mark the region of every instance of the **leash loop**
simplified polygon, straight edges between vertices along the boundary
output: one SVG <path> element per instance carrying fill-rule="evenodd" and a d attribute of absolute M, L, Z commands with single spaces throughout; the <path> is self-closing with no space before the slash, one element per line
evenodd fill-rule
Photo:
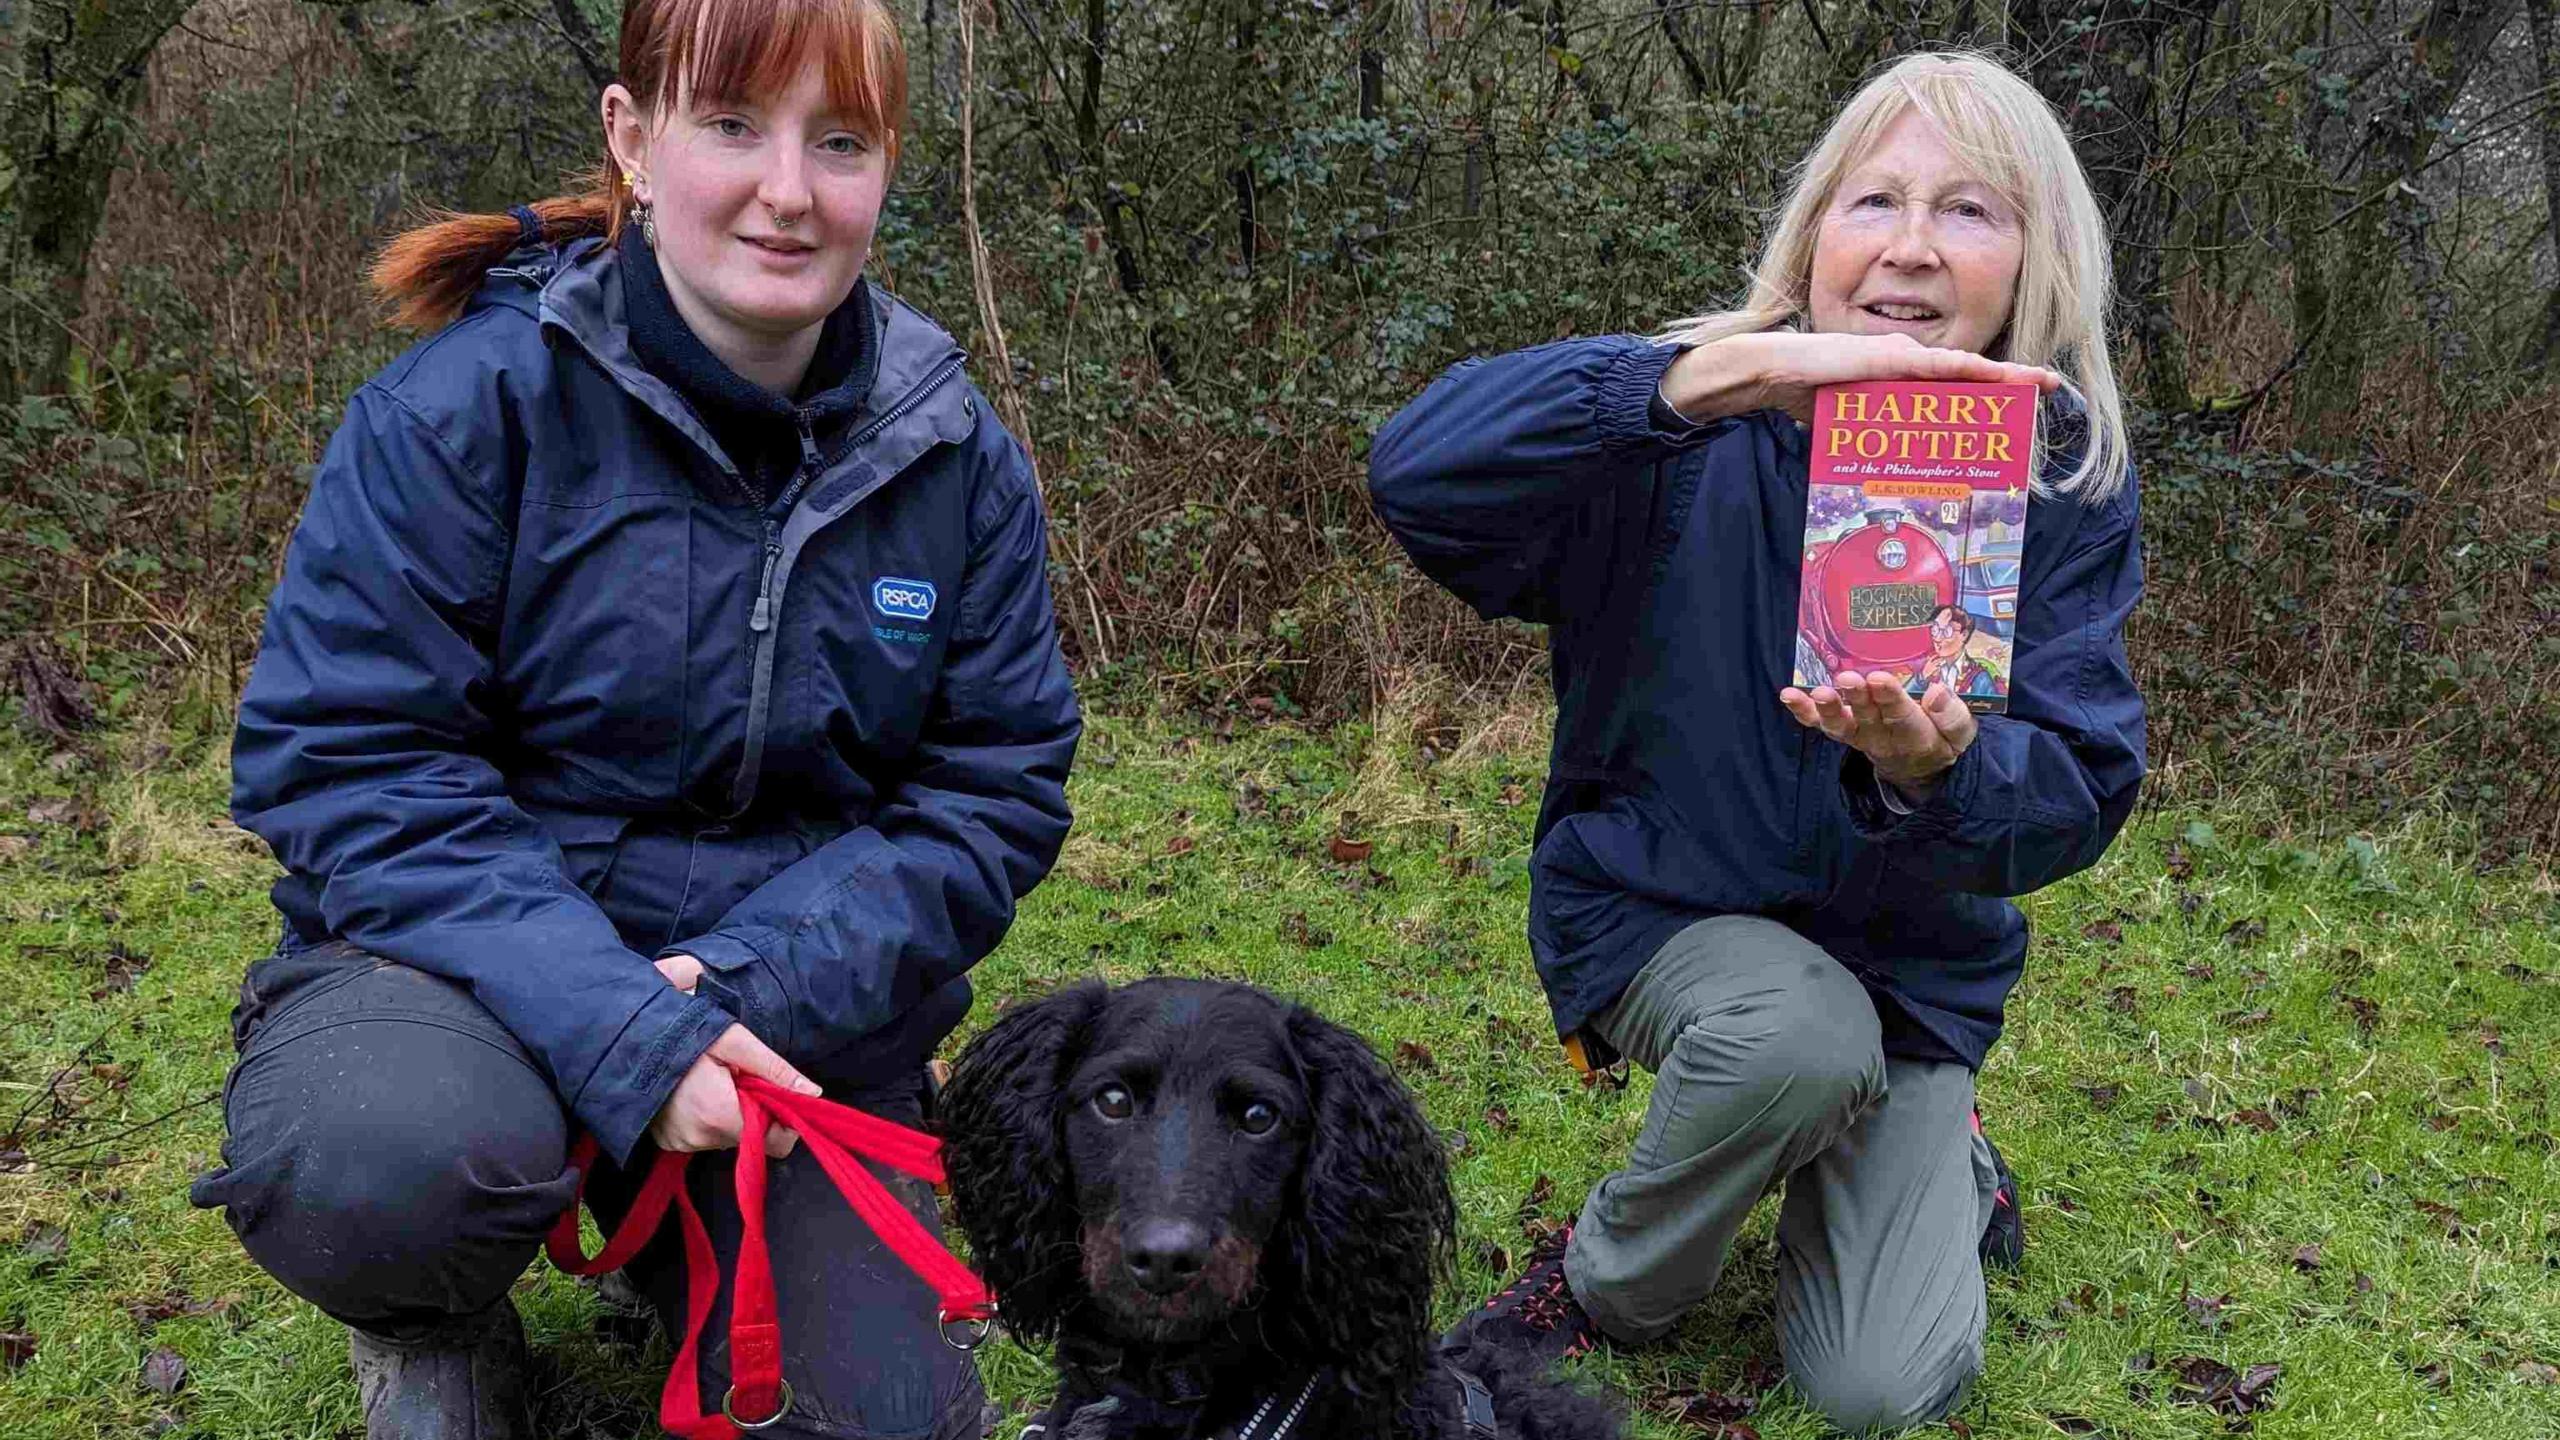
<path fill-rule="evenodd" d="M 545 1241 L 554 1265 L 571 1275 L 594 1275 L 622 1267 L 658 1231 L 670 1207 L 679 1214 L 686 1260 L 686 1324 L 660 1399 L 660 1425 L 681 1440 L 729 1440 L 774 1425 L 791 1410 L 795 1394 L 781 1372 L 782 1348 L 765 1221 L 768 1163 L 762 1140 L 770 1124 L 792 1129 L 849 1205 L 890 1250 L 938 1294 L 938 1323 L 946 1343 L 966 1352 L 984 1343 L 997 1310 L 982 1280 L 956 1257 L 860 1162 L 863 1157 L 941 1187 L 946 1181 L 937 1138 L 840 1104 L 791 1092 L 755 1076 L 733 1072 L 745 1140 L 736 1150 L 735 1179 L 742 1226 L 730 1314 L 730 1386 L 712 1414 L 700 1402 L 697 1355 L 721 1281 L 715 1248 L 684 1184 L 687 1152 L 659 1152 L 620 1226 L 593 1258 L 583 1254 L 578 1204 L 601 1149 L 591 1134 L 578 1137 L 568 1162 L 578 1173 L 576 1193 Z M 952 1325 L 961 1324 L 967 1343 L 953 1339 Z M 741 1411 L 765 1416 L 757 1420 L 739 1419 Z"/>

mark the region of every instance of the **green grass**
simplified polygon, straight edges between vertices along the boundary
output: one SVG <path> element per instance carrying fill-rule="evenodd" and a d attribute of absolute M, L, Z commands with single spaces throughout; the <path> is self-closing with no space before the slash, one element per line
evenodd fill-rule
<path fill-rule="evenodd" d="M 2560 1037 L 2560 899 L 2530 876 L 2481 876 L 2425 829 L 2309 850 L 2280 838 L 2275 816 L 2147 817 L 2096 870 L 2031 901 L 2038 947 L 1983 1085 L 1985 1109 L 2023 1181 L 2032 1242 L 2023 1276 L 1994 1279 L 1988 1373 L 1959 1420 L 1972 1436 L 2215 1436 L 2458 1435 L 2475 1440 L 2560 1434 L 2560 1324 L 2560 1226 L 2550 1041 Z M 271 936 L 263 855 L 224 823 L 220 749 L 130 735 L 91 765 L 59 768 L 21 739 L 0 743 L 0 837 L 0 916 L 0 1127 L 23 1112 L 33 1167 L 0 1174 L 0 1330 L 34 1336 L 33 1357 L 0 1364 L 0 1437 L 338 1436 L 358 1427 L 340 1332 L 255 1271 L 216 1216 L 187 1208 L 184 1183 L 216 1153 L 231 989 Z M 1198 726 L 1108 716 L 1095 721 L 1074 782 L 1080 823 L 1060 866 L 981 977 L 981 1004 L 1085 975 L 1203 974 L 1248 980 L 1308 999 L 1394 1057 L 1452 1143 L 1465 1235 L 1447 1318 L 1522 1251 L 1521 1200 L 1546 1176 L 1560 1216 L 1632 1143 L 1647 1092 L 1583 1089 L 1554 1049 L 1521 938 L 1539 753 L 1534 744 L 1426 763 L 1397 735 L 1247 727 L 1227 738 Z M 1667 1413 L 1682 1391 L 1754 1392 L 1773 1361 L 1769 1206 L 1747 1228 L 1722 1290 L 1667 1346 L 1585 1362 L 1582 1375 L 1637 1397 L 1640 1437 L 1698 1434 Z M 545 1435 L 646 1435 L 664 1344 L 635 1342 L 581 1286 L 537 1266 L 519 1288 L 546 1379 Z M 2242 1423 L 2175 1397 L 2175 1368 L 2190 1357 L 2283 1367 L 2269 1407 Z M 1811 1415 L 1780 1387 L 1759 1395 L 1748 1423 L 1769 1440 L 1822 1433 Z M 1001 1343 L 985 1353 L 998 1396 L 1024 1405 L 1044 1380 L 1039 1361 Z M 146 1359 L 166 1348 L 188 1367 L 174 1394 L 145 1385 Z M 1376 845 L 1366 863 L 1337 862 L 1327 842 L 1342 830 Z"/>

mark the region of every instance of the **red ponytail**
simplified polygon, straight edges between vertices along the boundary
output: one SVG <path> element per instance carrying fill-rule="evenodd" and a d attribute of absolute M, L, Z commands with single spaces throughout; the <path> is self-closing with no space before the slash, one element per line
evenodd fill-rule
<path fill-rule="evenodd" d="M 526 207 L 538 220 L 538 234 L 531 234 L 515 213 L 489 214 L 436 213 L 431 220 L 396 237 L 375 257 L 368 276 L 373 290 L 393 310 L 389 322 L 399 327 L 429 331 L 456 319 L 488 271 L 528 239 L 554 244 L 597 235 L 615 241 L 629 212 L 629 191 L 609 168 L 577 193 L 539 201 Z"/>

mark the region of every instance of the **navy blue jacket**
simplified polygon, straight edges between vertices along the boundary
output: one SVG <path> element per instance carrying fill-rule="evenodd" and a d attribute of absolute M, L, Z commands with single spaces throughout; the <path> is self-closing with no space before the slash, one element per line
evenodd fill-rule
<path fill-rule="evenodd" d="M 1069 826 L 1064 786 L 1080 723 L 1051 616 L 1041 501 L 1027 457 L 962 374 L 963 353 L 922 315 L 869 288 L 878 360 L 866 400 L 828 445 L 802 420 L 802 469 L 768 507 L 681 397 L 632 355 L 616 252 L 591 241 L 517 252 L 456 321 L 410 350 L 357 391 L 317 471 L 238 714 L 232 812 L 286 867 L 273 892 L 290 947 L 334 937 L 466 985 L 541 1061 L 566 1104 L 617 1159 L 627 1158 L 683 1072 L 733 1019 L 831 1084 L 911 1074 L 968 1009 L 967 970 L 1003 936 L 1019 899 L 1048 872 Z M 649 962 L 683 950 L 707 966 L 696 995 L 676 992 Z"/>
<path fill-rule="evenodd" d="M 2040 497 L 2029 504 L 2008 714 L 1982 717 L 1979 734 L 1929 801 L 1903 816 L 1887 808 L 1865 758 L 1791 719 L 1776 698 L 1791 676 L 1807 483 L 1805 432 L 1781 412 L 1757 412 L 1694 428 L 1658 425 L 1652 402 L 1675 350 L 1633 337 L 1565 341 L 1453 368 L 1376 435 L 1369 476 L 1377 511 L 1422 569 L 1482 612 L 1548 624 L 1559 719 L 1532 865 L 1531 947 L 1562 1036 L 1608 1007 L 1665 940 L 1700 917 L 1732 913 L 1771 915 L 1823 946 L 1863 980 L 1877 1003 L 1889 1055 L 1981 1066 L 2028 947 L 2025 919 L 2009 900 L 2094 863 L 2129 814 L 2144 770 L 2144 710 L 2122 648 L 2122 625 L 2141 593 L 2137 496 L 2131 481 L 2100 506 Z M 2075 448 L 2064 444 L 2048 475 L 2067 474 Z"/>

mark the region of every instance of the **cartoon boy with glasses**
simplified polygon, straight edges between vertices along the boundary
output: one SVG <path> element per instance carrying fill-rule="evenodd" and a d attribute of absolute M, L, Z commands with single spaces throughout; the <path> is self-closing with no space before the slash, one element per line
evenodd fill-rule
<path fill-rule="evenodd" d="M 1915 688 L 1924 693 L 1931 682 L 1944 683 L 1955 696 L 2006 696 L 2007 681 L 1966 650 L 1978 627 L 1977 618 L 1956 604 L 1940 605 L 1929 622 L 1931 653 L 1918 669 Z"/>

